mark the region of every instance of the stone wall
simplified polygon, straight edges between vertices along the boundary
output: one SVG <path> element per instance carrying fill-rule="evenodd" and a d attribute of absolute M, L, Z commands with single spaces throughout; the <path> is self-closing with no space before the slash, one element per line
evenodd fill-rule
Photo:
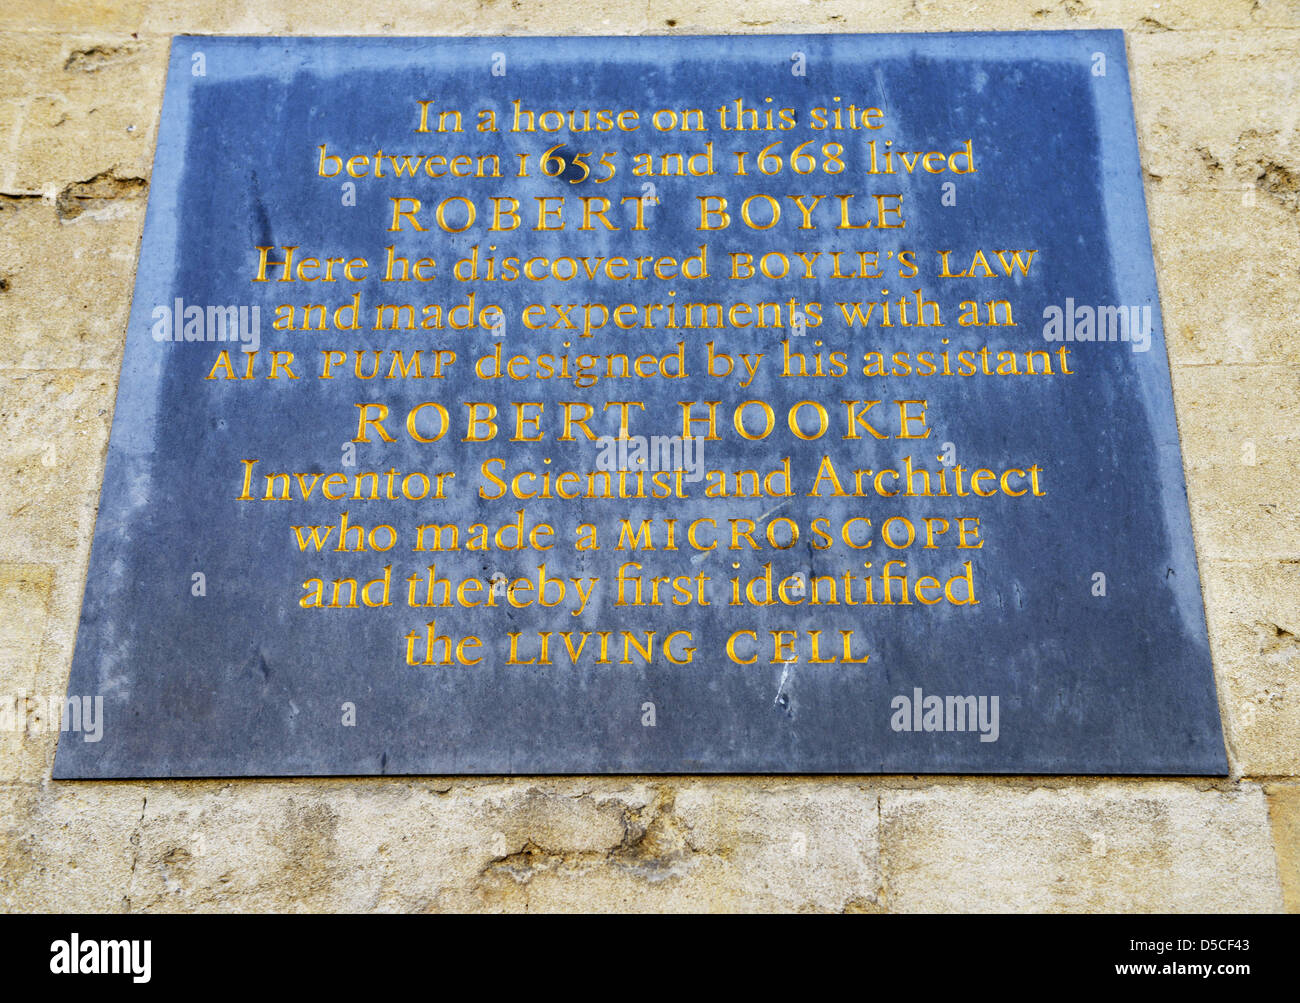
<path fill-rule="evenodd" d="M 0 0 L 0 656 L 0 692 L 62 693 L 69 671 L 148 189 L 170 34 L 620 34 L 1125 28 L 1153 239 L 1231 777 L 1219 780 L 905 777 L 444 779 L 52 783 L 55 737 L 30 718 L 31 733 L 0 732 L 0 909 L 15 910 L 651 909 L 889 911 L 948 910 L 1300 910 L 1300 455 L 1300 2 L 1296 0 L 1049 0 L 970 2 L 935 0 L 585 1 L 490 0 L 425 4 L 231 0 Z"/>

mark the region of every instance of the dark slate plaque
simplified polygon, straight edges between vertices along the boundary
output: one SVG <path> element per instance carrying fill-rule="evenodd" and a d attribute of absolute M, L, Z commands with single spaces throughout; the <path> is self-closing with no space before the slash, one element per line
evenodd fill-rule
<path fill-rule="evenodd" d="M 422 39 L 177 38 L 173 44 L 139 270 L 69 693 L 103 698 L 103 735 L 64 733 L 56 778 L 417 773 L 749 772 L 1226 773 L 1226 763 L 1188 514 L 1121 32 L 960 35 Z"/>

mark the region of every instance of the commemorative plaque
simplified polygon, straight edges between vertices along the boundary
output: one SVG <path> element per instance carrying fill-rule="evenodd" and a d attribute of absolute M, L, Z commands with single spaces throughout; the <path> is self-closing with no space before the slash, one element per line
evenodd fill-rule
<path fill-rule="evenodd" d="M 950 35 L 405 39 L 180 37 L 173 42 L 146 222 L 69 692 L 103 698 L 101 734 L 63 736 L 56 778 L 462 773 L 918 772 L 1224 774 L 1226 764 L 1190 526 L 1121 32 Z"/>

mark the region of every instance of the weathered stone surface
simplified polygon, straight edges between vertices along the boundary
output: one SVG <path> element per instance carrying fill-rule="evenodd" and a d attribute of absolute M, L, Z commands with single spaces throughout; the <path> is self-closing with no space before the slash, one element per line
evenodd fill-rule
<path fill-rule="evenodd" d="M 129 37 L 42 35 L 6 32 L 0 35 L 0 95 L 19 102 L 20 128 L 0 137 L 6 146 L 0 191 L 8 195 L 62 193 L 70 186 L 95 186 L 102 194 L 143 196 L 151 167 L 153 143 L 168 49 L 166 39 L 134 39 Z M 117 210 L 116 199 L 108 199 L 98 210 Z"/>
<path fill-rule="evenodd" d="M 1268 796 L 1269 810 L 1286 910 L 1292 913 L 1300 913 L 1300 786 L 1292 782 L 1285 784 L 1270 784 L 1265 789 Z"/>
<path fill-rule="evenodd" d="M 827 910 L 879 908 L 876 793 L 855 782 L 702 780 L 679 784 L 609 778 L 603 781 L 413 782 L 361 785 L 346 782 L 132 785 L 9 788 L 6 802 L 20 820 L 4 831 L 4 909 L 33 909 L 68 892 L 71 883 L 57 873 L 57 863 L 85 838 L 90 844 L 83 859 L 114 873 L 114 884 L 84 898 L 86 908 L 182 911 L 365 909 L 414 911 L 482 909 L 508 911 L 568 909 Z M 92 831 L 78 806 L 90 798 L 104 815 Z M 52 829 L 61 837 L 39 846 L 32 835 Z"/>
<path fill-rule="evenodd" d="M 6 490 L 0 497 L 0 558 L 43 562 L 78 562 L 89 543 L 112 407 L 114 375 L 107 371 L 59 370 L 0 370 L 0 461 L 6 472 Z"/>
<path fill-rule="evenodd" d="M 1294 337 L 1295 317 L 1300 314 L 1300 284 L 1295 281 L 1294 262 L 1300 258 L 1300 215 L 1257 193 L 1253 188 L 1245 191 L 1198 190 L 1194 196 L 1148 181 L 1147 194 L 1155 259 L 1161 276 L 1162 312 L 1170 360 L 1179 365 L 1300 365 L 1300 342 Z"/>
<path fill-rule="evenodd" d="M 53 590 L 54 569 L 47 565 L 0 562 L 0 779 L 38 780 L 45 767 L 46 754 L 53 745 L 53 736 L 40 729 L 44 720 L 31 721 L 32 716 L 44 719 L 47 713 L 39 709 L 39 697 L 48 696 L 38 685 L 38 668 Z"/>
<path fill-rule="evenodd" d="M 579 910 L 593 907 L 605 909 L 687 909 L 695 911 L 836 911 L 851 907 L 878 908 L 880 882 L 877 861 L 876 799 L 873 791 L 853 782 L 755 781 L 712 780 L 656 783 L 606 795 L 592 794 L 603 811 L 617 810 L 618 828 L 601 846 L 571 853 L 532 835 L 504 857 L 495 857 L 482 871 L 475 888 L 488 904 L 507 909 Z"/>
<path fill-rule="evenodd" d="M 1143 35 L 1198 29 L 1297 24 L 1298 15 L 1293 5 L 1277 2 L 1258 4 L 1245 0 L 1210 5 L 1188 0 L 1150 4 L 1134 3 L 1124 0 L 1048 0 L 1030 5 L 1007 0 L 962 3 L 958 6 L 938 0 L 890 0 L 884 3 L 861 4 L 848 0 L 767 0 L 747 4 L 739 11 L 705 0 L 681 0 L 653 5 L 648 18 L 651 32 L 723 32 L 738 31 L 768 33 L 811 29 L 874 32 L 954 30 L 956 15 L 963 30 L 1035 30 L 1115 27 Z"/>
<path fill-rule="evenodd" d="M 1130 36 L 1129 45 L 1139 137 L 1143 141 L 1145 170 L 1150 181 L 1175 190 L 1206 188 L 1241 193 L 1255 188 L 1261 199 L 1271 199 L 1295 212 L 1300 184 L 1300 132 L 1300 78 L 1294 73 L 1294 41 L 1290 32 L 1234 32 L 1162 33 Z"/>
<path fill-rule="evenodd" d="M 77 911 L 106 912 L 130 910 L 130 890 L 137 853 L 138 828 L 149 791 L 132 785 L 114 785 L 110 791 L 83 785 L 52 790 L 34 785 L 13 784 L 0 787 L 0 912 Z"/>
<path fill-rule="evenodd" d="M 1201 568 L 1208 623 L 1217 661 L 1216 674 L 1230 756 L 1235 771 L 1250 776 L 1297 775 L 1300 771 L 1300 560 L 1277 562 L 1234 563 L 1206 561 Z"/>
<path fill-rule="evenodd" d="M 1274 560 L 1300 557 L 1300 499 L 1294 489 L 1294 471 L 1300 439 L 1300 368 L 1251 366 L 1174 366 L 1172 376 L 1194 533 L 1201 559 Z"/>
<path fill-rule="evenodd" d="M 882 798 L 881 851 L 890 911 L 1196 911 L 1217 912 L 1278 910 L 1283 905 L 1263 792 L 1254 784 L 1222 789 L 1158 782 L 1135 784 L 1104 782 L 1047 788 L 967 782 L 945 787 L 887 793 Z"/>
<path fill-rule="evenodd" d="M 620 1 L 601 6 L 598 17 L 587 4 L 492 0 L 460 4 L 432 4 L 420 7 L 385 0 L 367 6 L 364 27 L 377 32 L 409 34 L 454 34 L 520 31 L 532 33 L 611 33 L 715 31 L 768 32 L 814 28 L 848 31 L 952 30 L 955 4 L 934 0 L 893 0 L 865 5 L 846 0 L 771 0 L 745 5 L 744 10 L 702 0 L 650 4 Z M 283 0 L 262 4 L 246 0 L 223 3 L 212 0 L 134 0 L 124 3 L 54 1 L 0 12 L 0 29 L 75 31 L 93 29 L 146 32 L 351 34 L 360 30 L 356 8 L 340 0 Z M 1196 29 L 1296 26 L 1300 15 L 1291 0 L 1236 0 L 1208 5 L 1190 0 L 1166 0 L 1158 5 L 1120 0 L 1051 0 L 1028 5 L 1010 0 L 988 0 L 957 5 L 961 27 L 973 30 L 1043 29 L 1117 27 L 1144 34 L 1184 33 Z"/>
<path fill-rule="evenodd" d="M 0 688 L 9 692 L 30 691 L 36 672 L 36 661 L 40 654 L 41 642 L 47 619 L 53 576 L 53 567 L 36 564 L 21 564 L 0 562 Z"/>
<path fill-rule="evenodd" d="M 1181 783 L 1138 781 L 1036 788 L 1015 781 L 963 781 L 903 790 L 829 778 L 804 781 L 697 780 L 679 784 L 639 780 L 425 781 L 377 785 L 326 781 L 220 784 L 12 786 L 4 792 L 12 814 L 3 831 L 4 909 L 35 909 L 78 888 L 60 868 L 70 859 L 95 869 L 80 900 L 93 909 L 232 911 L 242 909 L 518 910 L 611 909 L 926 911 L 931 910 L 1275 910 L 1283 904 L 1263 792 L 1253 784 L 1217 789 Z"/>
<path fill-rule="evenodd" d="M 149 0 L 46 0 L 38 4 L 9 4 L 0 10 L 0 29 L 56 31 L 98 29 L 128 32 L 137 30 L 145 11 L 149 6 Z"/>
<path fill-rule="evenodd" d="M 122 353 L 122 337 L 129 312 L 137 246 L 144 216 L 145 199 L 130 197 L 118 203 L 124 211 L 112 213 L 87 209 L 88 200 L 67 196 L 79 211 L 74 222 L 63 221 L 53 199 L 0 200 L 0 305 L 0 369 L 102 369 L 115 380 Z"/>
<path fill-rule="evenodd" d="M 595 7 L 572 0 L 544 4 L 491 0 L 469 4 L 443 4 L 413 5 L 390 0 L 368 5 L 365 18 L 373 33 L 408 35 L 523 34 L 637 34 L 647 25 L 645 5 L 621 0 Z M 166 3 L 152 4 L 142 23 L 146 32 L 176 33 L 351 35 L 358 34 L 357 8 L 339 0 L 262 3 L 244 0 L 226 4 L 217 0 L 203 0 L 190 4 Z"/>

